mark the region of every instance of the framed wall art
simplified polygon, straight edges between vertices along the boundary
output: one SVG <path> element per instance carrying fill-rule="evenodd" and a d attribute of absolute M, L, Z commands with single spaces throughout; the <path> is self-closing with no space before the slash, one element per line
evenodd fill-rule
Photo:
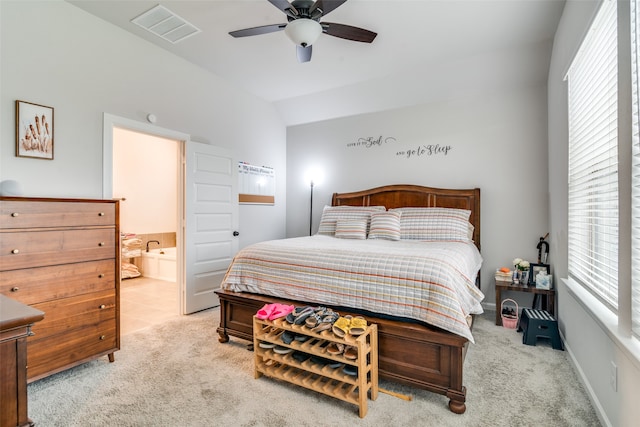
<path fill-rule="evenodd" d="M 23 101 L 16 100 L 16 156 L 53 160 L 54 152 L 54 108 Z"/>
<path fill-rule="evenodd" d="M 550 265 L 548 264 L 530 264 L 529 284 L 535 286 L 536 284 L 536 276 L 541 272 L 545 270 L 546 274 L 550 274 Z"/>

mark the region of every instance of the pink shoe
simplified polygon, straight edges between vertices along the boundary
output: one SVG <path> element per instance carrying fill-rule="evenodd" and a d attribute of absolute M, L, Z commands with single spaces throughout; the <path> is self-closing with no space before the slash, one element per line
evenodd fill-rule
<path fill-rule="evenodd" d="M 295 307 L 293 305 L 275 304 L 275 308 L 271 314 L 269 316 L 269 320 L 274 320 L 278 318 L 283 317 L 287 315 L 293 311 Z"/>
<path fill-rule="evenodd" d="M 256 317 L 259 319 L 264 320 L 269 318 L 277 307 L 275 307 L 281 304 L 266 304 L 256 313 Z"/>

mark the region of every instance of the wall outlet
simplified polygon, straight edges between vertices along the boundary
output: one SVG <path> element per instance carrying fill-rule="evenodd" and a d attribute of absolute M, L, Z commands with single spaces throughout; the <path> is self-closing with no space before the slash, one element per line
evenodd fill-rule
<path fill-rule="evenodd" d="M 611 387 L 614 392 L 617 392 L 617 366 L 612 360 L 610 363 L 610 383 Z"/>

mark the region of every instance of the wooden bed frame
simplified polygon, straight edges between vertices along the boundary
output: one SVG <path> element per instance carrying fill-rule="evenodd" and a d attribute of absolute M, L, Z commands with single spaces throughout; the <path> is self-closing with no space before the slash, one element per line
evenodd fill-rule
<path fill-rule="evenodd" d="M 425 324 L 378 317 L 373 313 L 365 314 L 366 321 L 377 323 L 379 339 L 379 376 L 397 382 L 428 390 L 449 397 L 449 409 L 458 415 L 465 412 L 466 389 L 463 385 L 463 365 L 469 340 L 465 338 Z M 441 189 L 410 185 L 391 185 L 352 193 L 334 193 L 331 205 L 371 206 L 382 205 L 388 208 L 407 207 L 447 207 L 471 210 L 470 222 L 474 225 L 474 241 L 480 250 L 480 189 Z M 317 302 L 294 301 L 255 294 L 220 290 L 216 292 L 220 299 L 220 325 L 217 329 L 220 342 L 227 342 L 231 336 L 253 341 L 252 317 L 264 304 L 277 302 L 298 305 L 317 305 Z M 342 307 L 332 307 L 342 314 L 363 315 Z"/>

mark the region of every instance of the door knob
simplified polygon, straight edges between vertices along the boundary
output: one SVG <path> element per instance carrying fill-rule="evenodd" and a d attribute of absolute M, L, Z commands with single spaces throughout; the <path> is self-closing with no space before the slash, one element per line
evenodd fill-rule
<path fill-rule="evenodd" d="M 233 236 L 239 236 L 239 232 L 238 231 L 234 231 L 233 234 Z"/>

